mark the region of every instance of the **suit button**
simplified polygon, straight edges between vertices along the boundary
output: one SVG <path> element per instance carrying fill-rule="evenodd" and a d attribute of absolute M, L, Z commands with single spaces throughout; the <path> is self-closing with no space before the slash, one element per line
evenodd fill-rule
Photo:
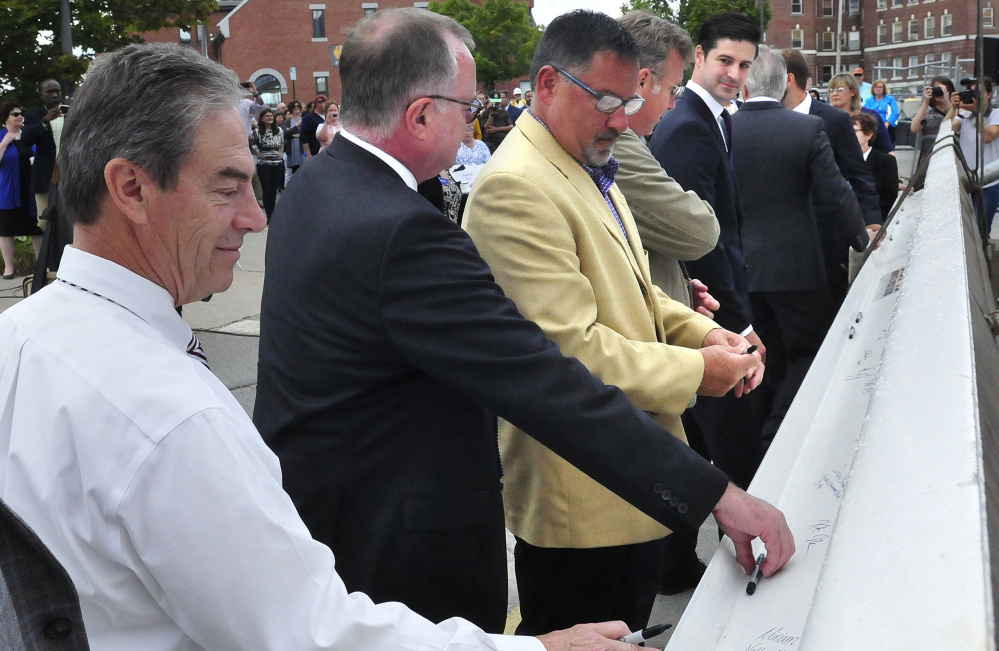
<path fill-rule="evenodd" d="M 663 489 L 663 490 L 661 494 L 662 499 L 667 501 L 671 498 L 672 494 L 670 490 L 668 489 Z"/>
<path fill-rule="evenodd" d="M 51 639 L 61 639 L 67 637 L 72 631 L 72 623 L 66 619 L 56 619 L 46 624 L 44 631 L 45 636 Z"/>
<path fill-rule="evenodd" d="M 673 496 L 670 500 L 669 502 L 670 506 L 675 508 L 679 505 L 680 501 L 680 500 L 677 496 Z"/>
<path fill-rule="evenodd" d="M 744 271 L 747 271 L 747 273 L 750 267 L 747 263 L 744 267 Z"/>
<path fill-rule="evenodd" d="M 663 485 L 660 483 L 656 483 L 653 487 L 653 492 L 658 495 L 662 493 L 664 489 Z"/>
<path fill-rule="evenodd" d="M 689 510 L 688 504 L 682 503 L 677 507 L 678 512 L 682 515 L 687 513 Z"/>

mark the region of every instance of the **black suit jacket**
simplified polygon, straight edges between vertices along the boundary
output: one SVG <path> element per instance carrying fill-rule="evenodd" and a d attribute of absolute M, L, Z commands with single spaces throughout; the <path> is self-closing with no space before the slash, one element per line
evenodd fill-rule
<path fill-rule="evenodd" d="M 866 161 L 866 165 L 876 181 L 880 203 L 880 210 L 883 217 L 887 217 L 897 198 L 899 190 L 898 166 L 896 158 L 877 149 L 871 149 Z"/>
<path fill-rule="evenodd" d="M 54 172 L 56 160 L 56 149 L 51 128 L 40 120 L 49 112 L 45 107 L 41 106 L 26 112 L 23 130 L 22 139 L 26 144 L 36 146 L 30 182 L 30 189 L 33 193 L 42 194 L 47 192 Z"/>
<path fill-rule="evenodd" d="M 399 600 L 434 621 L 460 615 L 496 633 L 505 627 L 507 586 L 500 464 L 494 413 L 508 419 L 594 478 L 667 526 L 690 530 L 699 525 L 725 490 L 728 479 L 642 412 L 635 409 L 620 390 L 603 385 L 577 360 L 567 357 L 503 295 L 467 234 L 409 187 L 384 162 L 341 136 L 294 175 L 271 220 L 266 256 L 255 424 L 281 459 L 285 487 L 315 538 L 331 546 L 347 589 L 364 591 L 376 601 Z"/>
<path fill-rule="evenodd" d="M 848 236 L 852 245 L 862 252 L 868 240 L 856 196 L 839 171 L 821 120 L 816 117 L 797 113 L 784 107 L 776 100 L 747 102 L 733 117 L 734 157 L 736 180 L 742 190 L 743 206 L 742 241 L 749 269 L 747 281 L 750 292 L 777 292 L 812 290 L 826 287 L 827 282 L 821 242 L 813 202 L 834 208 L 823 215 L 822 219 L 835 219 L 835 227 Z"/>
<path fill-rule="evenodd" d="M 719 325 L 733 332 L 743 332 L 752 322 L 745 277 L 745 261 L 739 234 L 741 211 L 738 194 L 728 161 L 728 155 L 717 123 L 704 101 L 692 90 L 680 96 L 673 110 L 666 113 L 654 132 L 650 145 L 650 150 L 668 174 L 686 190 L 691 190 L 713 207 L 721 229 L 719 240 L 714 250 L 698 260 L 685 263 L 691 276 L 702 280 L 722 306 L 714 316 Z"/>

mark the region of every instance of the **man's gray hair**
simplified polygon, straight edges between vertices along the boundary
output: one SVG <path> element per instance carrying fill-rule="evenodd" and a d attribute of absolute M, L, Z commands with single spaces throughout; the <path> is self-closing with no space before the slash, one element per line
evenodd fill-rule
<path fill-rule="evenodd" d="M 677 52 L 686 64 L 692 63 L 694 55 L 694 46 L 689 35 L 684 29 L 669 21 L 644 10 L 634 10 L 617 19 L 632 35 L 640 47 L 641 53 L 639 61 L 640 68 L 648 68 L 657 79 L 662 78 L 666 60 L 673 52 Z"/>
<path fill-rule="evenodd" d="M 199 126 L 211 117 L 236 108 L 241 94 L 238 78 L 233 72 L 187 48 L 163 43 L 157 44 L 130 45 L 116 51 L 98 56 L 91 65 L 67 115 L 61 138 L 59 157 L 60 176 L 59 193 L 61 210 L 76 224 L 92 224 L 98 219 L 100 208 L 108 193 L 103 172 L 108 162 L 116 158 L 128 160 L 143 169 L 164 191 L 177 187 L 181 165 L 195 152 Z"/>
<path fill-rule="evenodd" d="M 405 109 L 415 100 L 430 95 L 447 95 L 457 81 L 459 51 L 453 40 L 461 41 L 471 52 L 474 42 L 469 32 L 453 19 L 424 9 L 402 8 L 379 11 L 360 20 L 343 46 L 339 68 L 342 87 L 341 122 L 348 130 L 364 131 L 380 138 L 387 138 L 393 133 Z M 442 105 L 437 110 L 447 110 Z"/>
<path fill-rule="evenodd" d="M 751 97 L 763 96 L 772 98 L 780 101 L 786 92 L 787 82 L 787 70 L 784 58 L 780 51 L 760 44 L 758 54 L 751 67 L 746 85 Z"/>

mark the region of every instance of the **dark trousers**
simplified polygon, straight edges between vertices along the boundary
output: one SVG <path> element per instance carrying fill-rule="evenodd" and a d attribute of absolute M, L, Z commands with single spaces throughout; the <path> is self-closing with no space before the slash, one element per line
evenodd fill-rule
<path fill-rule="evenodd" d="M 258 164 L 256 167 L 258 176 L 261 184 L 265 214 L 269 223 L 276 201 L 277 192 L 281 187 L 283 183 L 284 170 L 283 165 L 276 165 Z"/>
<path fill-rule="evenodd" d="M 768 444 L 776 434 L 835 316 L 836 307 L 827 290 L 823 289 L 788 292 L 750 292 L 750 300 L 754 317 L 754 325 L 767 348 L 766 370 L 763 387 L 771 402 L 769 412 L 762 429 L 762 437 Z"/>
<path fill-rule="evenodd" d="M 730 480 L 738 486 L 745 489 L 752 480 L 765 452 L 761 444 L 760 433 L 768 411 L 768 401 L 756 390 L 737 399 L 732 391 L 720 398 L 698 396 L 695 406 L 684 413 L 681 418 L 691 447 L 729 476 Z M 770 343 L 763 337 L 763 342 L 769 349 Z M 769 373 L 769 358 L 766 372 Z"/>
<path fill-rule="evenodd" d="M 640 544 L 584 549 L 546 548 L 536 547 L 516 538 L 515 565 L 521 607 L 522 621 L 516 631 L 518 635 L 538 635 L 555 630 L 565 629 L 581 623 L 622 619 L 632 631 L 646 627 L 654 604 L 659 578 L 663 544 L 662 539 Z"/>

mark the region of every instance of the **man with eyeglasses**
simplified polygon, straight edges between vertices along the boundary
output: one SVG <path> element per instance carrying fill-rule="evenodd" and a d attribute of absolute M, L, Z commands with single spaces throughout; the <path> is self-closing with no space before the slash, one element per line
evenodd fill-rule
<path fill-rule="evenodd" d="M 679 417 L 696 393 L 721 396 L 734 388 L 739 395 L 756 387 L 764 371 L 757 353 L 742 355 L 750 343 L 665 295 L 652 281 L 632 213 L 613 180 L 620 164 L 612 155 L 616 143 L 647 102 L 634 91 L 639 85 L 639 46 L 626 28 L 605 14 L 579 10 L 554 19 L 537 47 L 531 71 L 535 100 L 501 148 L 483 168 L 470 195 L 464 225 L 505 293 L 567 353 L 577 358 L 606 383 L 619 387 L 631 401 L 682 440 Z M 655 598 L 666 526 L 604 488 L 589 472 L 537 439 L 530 426 L 508 419 L 500 424 L 507 526 L 516 536 L 515 560 L 522 619 L 517 633 L 532 634 L 563 622 L 618 618 L 634 629 L 646 626 Z M 683 512 L 686 498 L 660 485 L 659 495 Z M 717 488 L 706 488 L 699 496 L 713 502 Z M 608 447 L 616 448 L 616 432 L 605 431 Z M 626 449 L 613 454 L 628 458 Z"/>
<path fill-rule="evenodd" d="M 727 479 L 627 400 L 625 394 L 598 381 L 577 360 L 567 357 L 504 296 L 466 233 L 417 194 L 415 186 L 453 163 L 462 135 L 480 107 L 475 102 L 475 70 L 469 33 L 450 18 L 415 8 L 383 10 L 361 20 L 343 46 L 340 69 L 343 92 L 340 135 L 314 161 L 301 169 L 274 212 L 266 257 L 255 424 L 281 461 L 285 487 L 313 536 L 333 548 L 339 573 L 350 591 L 362 591 L 378 602 L 399 600 L 434 622 L 461 616 L 496 634 L 505 628 L 508 590 L 500 462 L 493 414 L 503 415 L 647 514 L 670 526 L 696 528 L 711 510 L 735 532 L 763 531 L 774 561 L 763 570 L 771 575 L 793 554 L 794 543 L 779 511 L 729 485 Z M 752 569 L 751 535 L 736 533 L 739 562 Z"/>

